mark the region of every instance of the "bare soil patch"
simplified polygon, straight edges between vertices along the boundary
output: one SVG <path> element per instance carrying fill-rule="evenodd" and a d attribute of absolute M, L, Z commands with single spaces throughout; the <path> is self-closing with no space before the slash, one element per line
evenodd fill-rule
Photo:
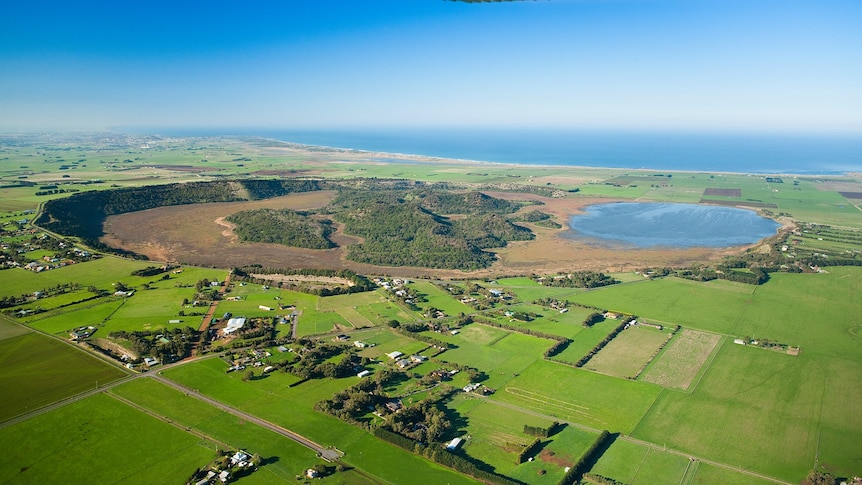
<path fill-rule="evenodd" d="M 738 198 L 742 196 L 742 192 L 741 189 L 729 188 L 706 188 L 704 191 L 704 196 L 713 196 L 730 197 L 734 197 Z"/>
<path fill-rule="evenodd" d="M 344 286 L 354 286 L 354 284 L 349 280 L 342 278 L 321 276 L 299 275 L 269 274 L 251 274 L 252 278 L 264 279 L 277 282 L 298 283 L 317 283 Z"/>
<path fill-rule="evenodd" d="M 764 208 L 775 209 L 779 208 L 776 204 L 766 203 L 755 201 L 742 201 L 720 200 L 701 198 L 700 203 L 703 203 L 724 206 L 737 207 Z"/>
<path fill-rule="evenodd" d="M 553 452 L 546 449 L 544 449 L 539 453 L 538 457 L 541 461 L 557 465 L 562 468 L 569 467 L 573 466 L 574 462 L 568 459 L 561 457 Z"/>

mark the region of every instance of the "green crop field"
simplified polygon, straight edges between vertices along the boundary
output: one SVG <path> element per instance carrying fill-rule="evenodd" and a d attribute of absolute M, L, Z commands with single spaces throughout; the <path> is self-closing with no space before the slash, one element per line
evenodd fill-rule
<path fill-rule="evenodd" d="M 619 334 L 590 360 L 583 368 L 624 378 L 635 378 L 651 356 L 655 354 L 667 340 L 671 333 L 667 330 L 661 331 L 651 327 L 635 326 L 625 330 Z"/>
<path fill-rule="evenodd" d="M 37 333 L 27 333 L 0 340 L 0 382 L 4 383 L 4 392 L 0 394 L 0 420 L 4 420 L 37 408 L 114 381 L 127 375 L 124 371 L 78 349 L 73 348 L 64 343 Z"/>

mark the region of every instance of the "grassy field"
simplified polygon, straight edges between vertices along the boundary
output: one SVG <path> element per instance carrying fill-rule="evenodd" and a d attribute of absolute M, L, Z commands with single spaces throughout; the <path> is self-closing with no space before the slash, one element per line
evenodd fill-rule
<path fill-rule="evenodd" d="M 636 326 L 623 331 L 619 334 L 587 363 L 583 368 L 623 378 L 635 378 L 651 356 L 656 353 L 667 340 L 671 332 L 667 330 L 660 331 L 652 327 Z"/>
<path fill-rule="evenodd" d="M 410 284 L 409 286 L 415 289 L 426 301 L 421 301 L 417 302 L 417 306 L 423 310 L 433 307 L 443 311 L 449 316 L 456 316 L 460 313 L 471 313 L 473 309 L 450 296 L 447 292 L 439 288 L 430 282 L 422 281 L 418 281 Z"/>
<path fill-rule="evenodd" d="M 293 481 L 294 477 L 315 464 L 324 462 L 316 457 L 315 453 L 293 441 L 264 428 L 243 421 L 234 416 L 211 406 L 197 399 L 185 395 L 179 391 L 149 379 L 139 379 L 122 385 L 111 391 L 154 413 L 193 431 L 203 434 L 211 438 L 223 447 L 227 446 L 233 449 L 243 449 L 260 455 L 267 463 L 262 469 L 269 470 L 268 479 L 276 477 L 282 482 Z"/>
<path fill-rule="evenodd" d="M 690 460 L 682 456 L 665 452 L 658 448 L 652 448 L 618 438 L 602 456 L 590 472 L 633 485 L 648 485 L 662 483 L 681 483 L 690 464 Z"/>
<path fill-rule="evenodd" d="M 72 282 L 80 284 L 84 288 L 91 285 L 101 288 L 110 288 L 113 282 L 131 280 L 131 272 L 154 264 L 108 256 L 100 259 L 71 265 L 39 273 L 15 268 L 7 270 L 3 275 L 4 284 L 0 288 L 0 296 L 16 296 L 24 294 L 29 294 L 44 288 Z"/>
<path fill-rule="evenodd" d="M 645 371 L 640 378 L 645 381 L 676 389 L 687 390 L 721 339 L 721 335 L 687 329 L 683 329 L 680 333 L 676 335 L 655 361 Z"/>
<path fill-rule="evenodd" d="M 0 379 L 6 392 L 0 393 L 0 421 L 94 388 L 98 385 L 103 385 L 127 375 L 124 371 L 80 350 L 56 340 L 37 333 L 27 333 L 0 340 Z"/>
<path fill-rule="evenodd" d="M 728 333 L 732 332 L 758 287 L 750 285 L 719 280 L 704 283 L 675 278 L 664 278 L 656 280 L 646 280 L 641 282 L 610 286 L 571 296 L 571 300 L 581 303 L 611 310 L 635 314 L 656 323 L 677 324 L 686 327 L 721 333 Z"/>
<path fill-rule="evenodd" d="M 579 332 L 574 336 L 573 341 L 565 350 L 556 356 L 557 359 L 567 362 L 574 363 L 586 355 L 612 331 L 621 323 L 613 319 L 607 319 Z"/>
<path fill-rule="evenodd" d="M 76 402 L 10 427 L 0 428 L 0 442 L 4 443 L 4 460 L 0 461 L 0 483 L 127 483 L 132 484 L 177 483 L 189 477 L 198 467 L 202 467 L 215 457 L 215 446 L 168 424 L 142 413 L 122 402 L 103 394 L 98 394 L 84 400 Z"/>
<path fill-rule="evenodd" d="M 472 481 L 399 449 L 373 439 L 368 433 L 328 415 L 317 412 L 312 409 L 315 403 L 357 382 L 359 378 L 329 379 L 309 381 L 288 389 L 287 384 L 295 381 L 293 377 L 278 373 L 267 374 L 267 378 L 243 382 L 240 375 L 223 373 L 228 365 L 216 359 L 208 359 L 166 371 L 166 376 L 221 401 L 285 427 L 308 437 L 325 446 L 333 446 L 350 454 L 346 461 L 383 480 L 403 483 L 416 473 L 426 474 L 430 477 L 438 476 L 453 483 L 468 483 Z M 381 452 L 383 456 L 374 456 L 375 452 Z M 393 468 L 392 463 L 402 463 Z"/>
<path fill-rule="evenodd" d="M 517 376 L 526 368 L 541 358 L 544 351 L 552 345 L 551 341 L 478 324 L 473 324 L 463 328 L 458 335 L 440 334 L 428 332 L 429 335 L 455 344 L 457 348 L 451 349 L 440 355 L 439 359 L 477 368 L 485 372 L 489 378 L 482 384 L 498 389 Z"/>
<path fill-rule="evenodd" d="M 634 431 L 633 436 L 701 456 L 707 456 L 722 462 L 731 463 L 790 481 L 795 477 L 804 476 L 813 465 L 817 441 L 817 424 L 820 419 L 823 396 L 824 369 L 804 359 L 736 345 L 724 345 L 693 394 L 670 391 L 663 392 L 656 403 Z"/>
<path fill-rule="evenodd" d="M 613 431 L 630 432 L 647 411 L 658 396 L 661 388 L 652 384 L 629 381 L 540 360 L 523 371 L 495 394 L 493 398 L 563 420 L 581 424 L 596 429 L 607 429 Z"/>

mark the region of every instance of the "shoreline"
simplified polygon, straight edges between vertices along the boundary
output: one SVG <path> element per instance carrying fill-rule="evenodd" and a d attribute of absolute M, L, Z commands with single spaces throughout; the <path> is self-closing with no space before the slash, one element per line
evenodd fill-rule
<path fill-rule="evenodd" d="M 722 170 L 707 170 L 693 169 L 689 170 L 675 169 L 663 169 L 644 167 L 631 168 L 627 167 L 607 167 L 587 165 L 552 164 L 541 163 L 505 162 L 445 157 L 410 153 L 392 152 L 301 143 L 263 136 L 252 136 L 261 140 L 287 145 L 291 148 L 300 150 L 309 151 L 316 148 L 330 152 L 344 152 L 357 155 L 376 156 L 393 159 L 393 161 L 385 160 L 370 160 L 380 164 L 395 163 L 400 159 L 423 163 L 441 163 L 455 165 L 491 165 L 499 168 L 510 167 L 523 168 L 599 170 L 620 171 L 655 172 L 664 172 L 676 174 L 694 173 L 703 174 L 714 174 L 760 176 L 781 176 L 815 178 L 819 176 L 829 176 L 852 177 L 862 175 L 862 171 L 822 171 L 806 173 L 802 172 L 750 171 L 745 172 Z M 240 138 L 234 135 L 223 135 L 227 138 Z"/>

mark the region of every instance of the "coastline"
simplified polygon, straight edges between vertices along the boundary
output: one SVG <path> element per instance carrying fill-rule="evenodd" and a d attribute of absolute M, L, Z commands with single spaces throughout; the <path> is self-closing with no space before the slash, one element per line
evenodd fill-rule
<path fill-rule="evenodd" d="M 608 171 L 662 172 L 674 174 L 696 173 L 701 174 L 723 174 L 730 175 L 802 177 L 810 178 L 834 176 L 847 177 L 857 177 L 862 176 L 862 166 L 858 170 L 842 171 L 823 170 L 814 172 L 794 171 L 745 171 L 693 169 L 667 169 L 651 168 L 646 166 L 636 167 L 613 167 L 594 165 L 558 164 L 546 163 L 505 162 L 464 158 L 446 157 L 413 153 L 394 152 L 356 148 L 302 143 L 264 136 L 253 137 L 270 142 L 287 145 L 287 148 L 312 152 L 317 151 L 328 153 L 345 153 L 362 156 L 384 158 L 380 160 L 364 160 L 368 162 L 385 164 L 390 163 L 396 163 L 400 160 L 423 163 L 436 163 L 456 165 L 494 166 L 498 168 L 513 167 L 524 169 L 534 168 L 551 169 L 597 170 Z"/>

